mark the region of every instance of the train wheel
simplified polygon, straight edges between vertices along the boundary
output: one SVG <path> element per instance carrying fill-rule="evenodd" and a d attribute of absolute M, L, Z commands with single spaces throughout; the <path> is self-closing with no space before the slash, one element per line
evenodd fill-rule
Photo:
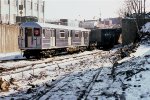
<path fill-rule="evenodd" d="M 37 59 L 45 58 L 44 57 L 44 55 L 41 55 L 39 54 L 34 57 Z"/>

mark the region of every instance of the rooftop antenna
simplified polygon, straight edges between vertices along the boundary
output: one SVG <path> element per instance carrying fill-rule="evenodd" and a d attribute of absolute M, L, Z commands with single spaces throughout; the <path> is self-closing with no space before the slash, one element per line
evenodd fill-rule
<path fill-rule="evenodd" d="M 99 17 L 99 21 L 101 21 L 101 8 L 100 10 Z"/>

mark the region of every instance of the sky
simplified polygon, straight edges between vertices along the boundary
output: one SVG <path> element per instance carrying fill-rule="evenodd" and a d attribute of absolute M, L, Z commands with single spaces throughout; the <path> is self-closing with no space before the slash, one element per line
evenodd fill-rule
<path fill-rule="evenodd" d="M 75 19 L 82 20 L 87 19 L 102 18 L 118 17 L 118 9 L 123 5 L 123 1 L 125 0 L 45 0 L 45 18 L 48 19 L 62 19 L 60 18 Z"/>

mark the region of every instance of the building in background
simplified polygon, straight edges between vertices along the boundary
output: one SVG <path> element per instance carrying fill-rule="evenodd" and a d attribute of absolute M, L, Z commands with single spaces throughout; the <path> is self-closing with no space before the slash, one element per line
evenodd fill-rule
<path fill-rule="evenodd" d="M 120 28 L 121 26 L 121 19 L 119 18 L 109 18 L 101 20 L 101 18 L 94 20 L 88 20 L 80 21 L 79 26 L 87 29 L 92 29 L 97 28 L 101 29 L 112 28 Z"/>
<path fill-rule="evenodd" d="M 75 20 L 67 19 L 60 19 L 61 25 L 63 25 L 75 27 L 79 27 L 79 21 Z"/>
<path fill-rule="evenodd" d="M 44 21 L 47 23 L 59 25 L 62 25 L 74 27 L 79 27 L 79 21 L 78 20 L 64 19 L 60 19 L 58 20 L 50 20 Z"/>
<path fill-rule="evenodd" d="M 79 26 L 83 28 L 90 29 L 92 29 L 97 28 L 100 23 L 100 20 L 96 19 L 98 20 L 88 20 L 80 21 L 80 22 Z"/>
<path fill-rule="evenodd" d="M 13 24 L 14 24 L 26 21 L 32 21 L 33 18 L 33 21 L 44 22 L 44 12 L 45 4 L 44 0 L 0 0 L 0 23 Z"/>
<path fill-rule="evenodd" d="M 123 20 L 119 17 L 115 17 L 117 18 L 109 18 L 105 19 L 102 21 L 101 22 L 99 26 L 99 27 L 104 28 L 120 28 L 121 26 L 121 20 Z"/>

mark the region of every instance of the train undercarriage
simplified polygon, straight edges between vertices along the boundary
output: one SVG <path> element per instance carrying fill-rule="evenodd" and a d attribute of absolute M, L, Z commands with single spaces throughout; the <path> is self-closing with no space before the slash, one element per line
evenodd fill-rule
<path fill-rule="evenodd" d="M 34 48 L 34 50 L 30 49 L 26 50 L 23 51 L 23 56 L 27 58 L 27 59 L 32 58 L 37 58 L 38 59 L 47 57 L 51 57 L 58 54 L 64 53 L 68 54 L 66 53 L 70 54 L 78 52 L 82 52 L 88 49 L 86 48 L 88 47 L 84 46 L 79 47 L 81 46 L 77 46 L 75 47 L 70 47 L 64 48 L 50 49 L 39 49 L 35 50 Z"/>

